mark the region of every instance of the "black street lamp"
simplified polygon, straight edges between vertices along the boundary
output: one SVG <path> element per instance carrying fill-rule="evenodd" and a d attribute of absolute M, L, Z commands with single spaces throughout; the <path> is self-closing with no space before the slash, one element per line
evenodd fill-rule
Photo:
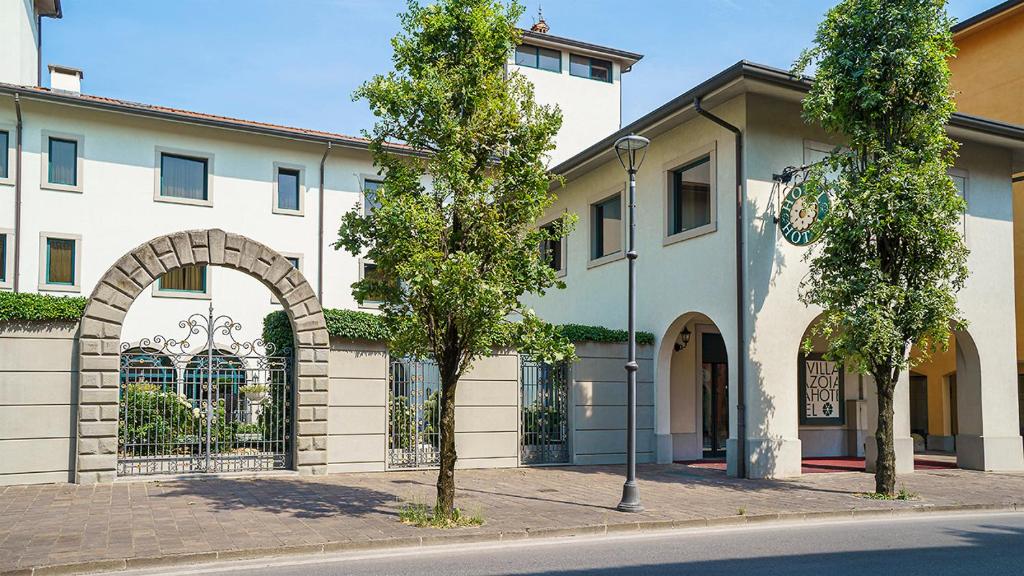
<path fill-rule="evenodd" d="M 636 230 L 635 214 L 636 202 L 636 173 L 643 162 L 650 141 L 646 138 L 632 134 L 618 139 L 614 144 L 614 148 L 620 162 L 629 175 L 628 220 L 628 250 L 626 255 L 628 260 L 628 360 L 625 367 L 627 374 L 627 459 L 626 480 L 623 487 L 622 498 L 616 509 L 625 512 L 642 512 L 636 480 L 636 375 L 638 368 L 636 360 L 636 262 L 638 255 L 635 248 Z"/>

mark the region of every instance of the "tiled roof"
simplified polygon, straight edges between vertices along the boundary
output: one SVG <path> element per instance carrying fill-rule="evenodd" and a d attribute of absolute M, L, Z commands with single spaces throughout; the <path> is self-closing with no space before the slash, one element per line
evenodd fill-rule
<path fill-rule="evenodd" d="M 353 148 L 368 149 L 370 142 L 367 138 L 305 128 L 301 128 L 211 114 L 163 106 L 141 103 L 95 95 L 68 93 L 47 88 L 24 86 L 0 83 L 0 93 L 16 93 L 26 98 L 36 98 L 57 103 L 98 108 L 119 112 L 146 116 L 277 136 L 331 143 Z M 389 148 L 414 154 L 418 153 L 414 148 L 400 143 L 392 143 Z"/>

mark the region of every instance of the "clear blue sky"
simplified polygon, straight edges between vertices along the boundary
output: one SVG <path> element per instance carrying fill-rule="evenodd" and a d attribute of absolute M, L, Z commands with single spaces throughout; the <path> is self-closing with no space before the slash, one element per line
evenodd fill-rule
<path fill-rule="evenodd" d="M 405 6 L 403 0 L 63 0 L 63 20 L 44 19 L 44 62 L 80 67 L 85 71 L 83 92 L 242 118 L 357 135 L 374 121 L 364 103 L 351 101 L 352 90 L 368 78 L 391 68 L 389 39 L 398 28 L 396 15 Z M 625 77 L 623 111 L 626 123 L 741 59 L 788 69 L 802 48 L 808 46 L 817 23 L 832 1 L 819 0 L 540 0 L 552 34 L 642 53 L 646 57 Z M 996 4 L 1001 0 L 949 0 L 950 14 L 963 20 Z M 527 12 L 521 24 L 528 27 L 536 13 L 539 0 L 526 0 Z"/>

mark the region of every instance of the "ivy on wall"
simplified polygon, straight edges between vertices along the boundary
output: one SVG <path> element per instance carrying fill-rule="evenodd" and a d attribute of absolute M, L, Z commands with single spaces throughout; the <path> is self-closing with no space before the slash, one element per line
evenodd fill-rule
<path fill-rule="evenodd" d="M 42 294 L 26 293 L 0 292 L 0 321 L 78 321 L 82 317 L 87 301 L 86 297 L 57 296 Z"/>
<path fill-rule="evenodd" d="M 388 339 L 388 333 L 380 316 L 366 312 L 336 309 L 323 309 L 328 332 L 332 336 L 358 340 L 382 341 Z M 626 343 L 628 337 L 627 330 L 614 330 L 603 327 L 574 324 L 566 324 L 555 327 L 561 334 L 574 342 Z M 289 321 L 284 311 L 275 311 L 265 317 L 263 331 L 263 338 L 265 342 L 274 344 L 279 350 L 292 347 L 293 338 Z M 653 333 L 637 331 L 637 343 L 643 345 L 651 345 L 656 341 Z"/>

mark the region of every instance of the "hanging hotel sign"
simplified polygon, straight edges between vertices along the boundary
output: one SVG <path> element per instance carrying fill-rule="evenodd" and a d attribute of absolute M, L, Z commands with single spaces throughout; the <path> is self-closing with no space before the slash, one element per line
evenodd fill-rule
<path fill-rule="evenodd" d="M 823 359 L 822 354 L 801 354 L 799 359 L 800 423 L 819 425 L 845 425 L 845 408 L 844 371 L 841 364 Z"/>
<path fill-rule="evenodd" d="M 818 240 L 820 233 L 813 225 L 826 216 L 830 207 L 830 201 L 826 191 L 815 196 L 809 193 L 804 183 L 807 175 L 808 166 L 798 168 L 787 167 L 781 175 L 776 175 L 774 179 L 778 188 L 785 191 L 776 219 L 782 236 L 789 243 L 798 246 L 806 246 Z"/>

